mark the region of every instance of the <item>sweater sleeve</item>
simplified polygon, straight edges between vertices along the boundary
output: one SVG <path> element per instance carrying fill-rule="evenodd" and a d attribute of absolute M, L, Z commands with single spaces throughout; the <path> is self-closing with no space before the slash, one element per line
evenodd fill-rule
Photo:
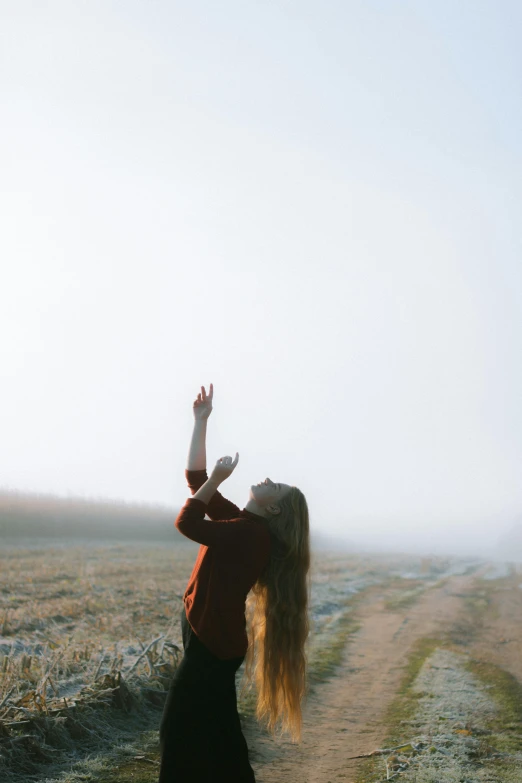
<path fill-rule="evenodd" d="M 205 515 L 208 511 L 207 504 L 198 499 L 188 498 L 175 520 L 175 527 L 186 537 L 196 542 L 207 546 L 225 544 L 229 547 L 238 546 L 239 552 L 242 544 L 252 539 L 255 534 L 252 526 L 248 521 L 240 519 L 226 520 L 205 520 Z"/>
<path fill-rule="evenodd" d="M 216 490 L 206 507 L 206 514 L 213 520 L 217 520 L 236 519 L 240 514 L 240 508 L 233 503 L 225 498 Z M 207 481 L 208 477 L 206 470 L 186 470 L 185 472 L 188 485 L 192 495 Z"/>

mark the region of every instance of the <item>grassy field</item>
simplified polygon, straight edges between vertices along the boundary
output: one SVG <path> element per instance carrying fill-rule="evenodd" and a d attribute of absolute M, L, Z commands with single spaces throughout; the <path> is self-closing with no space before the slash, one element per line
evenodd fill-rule
<path fill-rule="evenodd" d="M 3 543 L 0 564 L 0 781 L 70 781 L 115 779 L 116 770 L 121 770 L 119 780 L 135 780 L 134 769 L 140 768 L 140 780 L 153 779 L 157 772 L 157 731 L 165 692 L 182 653 L 180 626 L 182 596 L 198 550 L 191 542 L 159 543 L 133 542 L 125 545 L 92 541 Z M 465 570 L 471 564 L 447 559 L 359 555 L 314 551 L 312 569 L 311 633 L 308 645 L 309 689 L 316 688 L 334 672 L 347 641 L 358 626 L 352 613 L 367 591 L 386 586 L 389 607 L 411 604 L 428 586 L 436 584 L 458 569 Z M 238 702 L 243 717 L 252 719 L 254 701 L 248 694 Z M 240 687 L 243 666 L 237 674 Z"/>

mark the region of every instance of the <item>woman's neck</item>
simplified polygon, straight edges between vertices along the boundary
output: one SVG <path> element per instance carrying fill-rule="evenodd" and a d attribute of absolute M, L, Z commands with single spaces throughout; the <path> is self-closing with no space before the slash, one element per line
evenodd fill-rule
<path fill-rule="evenodd" d="M 267 518 L 265 510 L 261 507 L 251 498 L 250 498 L 244 508 L 248 511 L 264 518 Z"/>

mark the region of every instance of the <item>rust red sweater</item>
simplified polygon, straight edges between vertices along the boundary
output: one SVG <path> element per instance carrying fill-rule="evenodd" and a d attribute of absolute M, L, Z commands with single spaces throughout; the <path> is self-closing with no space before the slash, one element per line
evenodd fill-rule
<path fill-rule="evenodd" d="M 199 639 L 217 658 L 224 659 L 245 656 L 248 645 L 246 629 L 245 608 L 246 597 L 268 562 L 271 546 L 271 540 L 267 521 L 261 516 L 239 508 L 216 491 L 207 505 L 199 499 L 189 498 L 180 511 L 175 522 L 176 528 L 188 538 L 201 544 L 197 558 L 184 595 L 184 602 L 188 620 Z M 192 495 L 208 480 L 206 470 L 187 471 L 186 476 Z M 205 514 L 211 519 L 205 520 Z"/>

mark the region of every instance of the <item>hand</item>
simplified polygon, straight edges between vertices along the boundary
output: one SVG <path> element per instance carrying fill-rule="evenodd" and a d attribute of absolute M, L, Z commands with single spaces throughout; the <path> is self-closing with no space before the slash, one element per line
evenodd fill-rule
<path fill-rule="evenodd" d="M 207 420 L 212 410 L 213 390 L 213 385 L 211 382 L 209 389 L 209 393 L 207 397 L 204 386 L 201 386 L 201 390 L 193 404 L 193 412 L 196 420 Z"/>
<path fill-rule="evenodd" d="M 220 483 L 225 480 L 231 475 L 238 463 L 239 455 L 236 451 L 236 456 L 234 460 L 229 456 L 225 456 L 219 459 L 218 460 L 209 478 Z"/>

